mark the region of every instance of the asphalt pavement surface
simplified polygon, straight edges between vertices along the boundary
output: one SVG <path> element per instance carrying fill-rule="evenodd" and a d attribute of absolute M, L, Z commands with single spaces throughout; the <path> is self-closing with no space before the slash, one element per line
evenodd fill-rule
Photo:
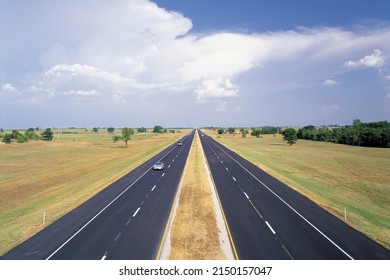
<path fill-rule="evenodd" d="M 313 260 L 390 259 L 390 251 L 351 227 L 316 204 L 268 174 L 256 166 L 205 134 L 201 132 L 201 142 L 209 165 L 231 236 L 232 246 L 238 259 L 274 259 L 279 260 L 290 259 Z"/>
<path fill-rule="evenodd" d="M 77 260 L 103 260 L 107 259 L 132 260 L 152 260 L 159 256 L 162 240 L 179 184 L 194 136 L 194 131 L 181 139 L 183 144 L 179 146 L 175 143 L 163 151 L 118 180 L 84 203 L 66 215 L 2 256 L 1 259 L 54 259 Z M 153 170 L 152 165 L 159 161 L 163 162 L 166 167 L 162 170 Z"/>

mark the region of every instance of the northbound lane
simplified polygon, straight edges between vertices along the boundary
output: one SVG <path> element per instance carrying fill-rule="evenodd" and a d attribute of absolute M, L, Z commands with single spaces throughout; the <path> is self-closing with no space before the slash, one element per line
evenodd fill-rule
<path fill-rule="evenodd" d="M 206 136 L 200 137 L 218 193 L 231 235 L 237 258 L 244 259 L 390 259 L 389 251 L 333 216 L 314 203 L 293 190 L 205 134 L 201 133 Z"/>

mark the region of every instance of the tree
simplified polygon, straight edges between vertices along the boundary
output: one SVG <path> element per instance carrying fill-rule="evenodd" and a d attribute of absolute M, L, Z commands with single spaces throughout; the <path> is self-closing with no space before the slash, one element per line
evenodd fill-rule
<path fill-rule="evenodd" d="M 20 135 L 19 131 L 15 130 L 12 130 L 11 138 L 13 139 L 17 139 L 17 136 Z"/>
<path fill-rule="evenodd" d="M 295 129 L 291 128 L 286 128 L 282 133 L 283 137 L 283 140 L 287 141 L 287 142 L 290 146 L 296 143 L 298 139 L 297 137 L 297 133 Z"/>
<path fill-rule="evenodd" d="M 46 129 L 46 130 L 41 133 L 42 139 L 42 140 L 47 141 L 51 141 L 53 138 L 53 133 L 51 129 L 49 128 Z"/>
<path fill-rule="evenodd" d="M 12 143 L 12 138 L 11 134 L 5 134 L 2 138 L 2 142 L 6 144 L 8 144 Z"/>
<path fill-rule="evenodd" d="M 162 126 L 158 125 L 156 125 L 155 127 L 154 125 L 153 133 L 163 133 L 164 132 L 164 128 Z"/>
<path fill-rule="evenodd" d="M 28 141 L 28 138 L 27 137 L 22 135 L 23 134 L 18 134 L 16 139 L 17 143 L 24 143 Z"/>
<path fill-rule="evenodd" d="M 217 133 L 220 135 L 224 133 L 225 131 L 225 130 L 221 128 L 217 130 Z"/>
<path fill-rule="evenodd" d="M 257 137 L 255 138 L 259 138 L 261 133 L 261 130 L 259 129 L 252 128 L 252 130 L 251 135 Z"/>
<path fill-rule="evenodd" d="M 108 128 L 107 129 L 108 134 L 109 133 L 113 133 L 115 129 L 114 127 L 110 127 Z"/>
<path fill-rule="evenodd" d="M 140 128 L 139 128 L 136 130 L 140 133 L 143 133 L 147 131 L 146 128 L 142 127 Z"/>
<path fill-rule="evenodd" d="M 94 127 L 93 130 L 93 132 L 97 133 L 98 132 L 98 128 L 96 127 Z"/>
<path fill-rule="evenodd" d="M 227 130 L 229 134 L 231 134 L 235 133 L 235 128 L 231 127 L 229 127 L 228 130 Z"/>
<path fill-rule="evenodd" d="M 247 133 L 248 135 L 248 130 L 246 130 L 244 128 L 240 129 L 243 139 L 244 138 L 246 138 Z"/>
<path fill-rule="evenodd" d="M 278 128 L 276 127 L 268 126 L 264 126 L 266 127 L 262 127 L 261 132 L 261 134 L 277 134 L 278 132 Z"/>
<path fill-rule="evenodd" d="M 122 135 L 120 136 L 117 135 L 113 137 L 113 141 L 116 142 L 120 140 L 124 141 L 127 148 L 127 143 L 130 139 L 131 141 L 131 135 L 134 135 L 134 130 L 126 127 L 122 129 Z"/>

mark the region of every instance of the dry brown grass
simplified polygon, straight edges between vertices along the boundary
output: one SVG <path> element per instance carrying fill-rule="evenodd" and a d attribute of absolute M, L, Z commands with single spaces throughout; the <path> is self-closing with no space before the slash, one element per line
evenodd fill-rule
<path fill-rule="evenodd" d="M 201 146 L 198 134 L 196 133 L 189 156 L 183 180 L 182 188 L 180 194 L 179 203 L 172 226 L 170 244 L 171 242 L 171 251 L 169 259 L 178 260 L 217 260 L 226 259 L 221 249 L 219 237 L 219 230 L 217 225 L 213 202 L 211 195 L 211 191 L 206 172 L 203 162 Z"/>
<path fill-rule="evenodd" d="M 51 142 L 33 141 L 23 144 L 0 145 L 0 256 L 41 229 L 43 212 L 46 212 L 46 225 L 50 224 L 91 197 L 114 181 L 133 169 L 172 143 L 178 140 L 185 132 L 181 133 L 157 135 L 151 134 L 134 135 L 134 140 L 128 141 L 128 148 L 124 148 L 124 142 L 113 143 L 112 135 L 104 133 L 94 135 L 81 130 L 79 134 L 71 135 L 61 135 L 60 139 Z"/>

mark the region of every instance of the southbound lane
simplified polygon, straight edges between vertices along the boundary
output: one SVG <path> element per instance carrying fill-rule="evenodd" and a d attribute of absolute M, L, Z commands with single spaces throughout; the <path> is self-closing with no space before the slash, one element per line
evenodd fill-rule
<path fill-rule="evenodd" d="M 86 259 L 90 260 L 99 259 L 155 259 L 158 255 L 162 238 L 176 194 L 177 190 L 193 139 L 194 132 L 180 139 L 184 142 L 182 146 L 172 145 L 111 185 L 91 199 L 45 229 L 4 255 L 1 259 Z M 165 167 L 162 171 L 151 170 L 152 165 L 158 161 L 164 162 Z"/>
<path fill-rule="evenodd" d="M 333 216 L 314 203 L 293 190 L 216 141 L 205 135 L 200 138 L 211 170 L 237 253 L 239 259 L 247 259 L 390 259 L 389 251 Z"/>

